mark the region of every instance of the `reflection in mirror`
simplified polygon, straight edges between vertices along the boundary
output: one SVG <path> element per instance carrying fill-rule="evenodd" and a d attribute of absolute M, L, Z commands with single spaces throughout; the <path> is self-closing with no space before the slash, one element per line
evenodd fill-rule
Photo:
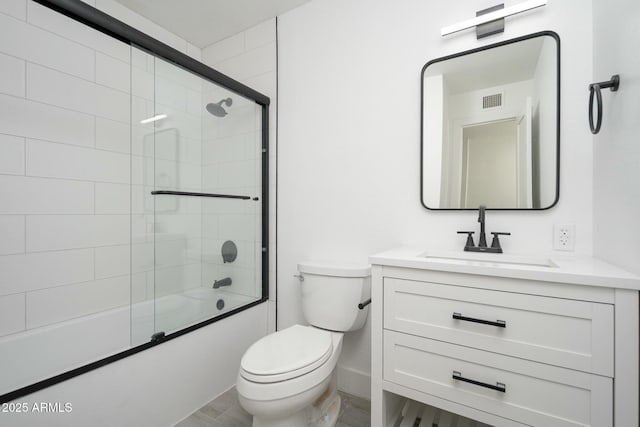
<path fill-rule="evenodd" d="M 559 38 L 554 32 L 543 32 L 431 61 L 424 66 L 422 77 L 422 169 L 421 195 L 423 205 L 430 209 L 475 209 L 481 204 L 490 209 L 546 209 L 552 207 L 558 200 L 559 100 Z"/>

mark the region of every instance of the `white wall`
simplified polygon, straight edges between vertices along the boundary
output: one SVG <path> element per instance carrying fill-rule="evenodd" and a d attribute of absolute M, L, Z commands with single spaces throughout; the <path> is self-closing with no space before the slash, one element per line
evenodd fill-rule
<path fill-rule="evenodd" d="M 490 206 L 518 206 L 518 190 L 517 185 L 520 180 L 518 164 L 521 160 L 517 152 L 516 144 L 520 144 L 517 119 L 513 119 L 503 122 L 467 127 L 463 130 L 463 174 L 465 206 L 479 206 L 483 204 Z"/>
<path fill-rule="evenodd" d="M 532 83 L 529 79 L 519 82 L 453 94 L 448 97 L 448 107 L 446 111 L 447 121 L 443 123 L 445 127 L 445 132 L 451 136 L 443 141 L 442 149 L 445 153 L 443 163 L 447 166 L 443 172 L 443 198 L 439 205 L 426 205 L 430 207 L 459 208 L 461 203 L 463 143 L 463 129 L 470 124 L 494 121 L 522 116 L 525 110 L 527 96 L 532 93 Z M 482 111 L 480 101 L 482 97 L 497 93 L 503 93 L 503 106 Z M 436 144 L 428 144 L 423 155 L 425 159 L 431 156 L 431 151 Z M 485 199 L 494 201 L 483 204 L 496 206 L 494 197 Z M 500 191 L 495 191 L 498 195 L 503 193 Z M 509 202 L 501 205 L 508 206 Z M 516 206 L 515 202 L 511 205 Z"/>
<path fill-rule="evenodd" d="M 147 130 L 130 124 L 148 116 L 154 105 L 145 94 L 145 76 L 155 71 L 142 65 L 144 58 L 130 54 L 130 47 L 28 0 L 3 0 L 0 5 L 0 192 L 4 200 L 0 209 L 0 272 L 0 299 L 0 333 L 10 333 L 146 298 L 155 279 L 149 275 L 149 251 L 154 246 L 144 239 L 154 225 L 147 223 L 148 205 L 145 201 L 148 153 L 142 139 Z M 240 357 L 249 345 L 267 332 L 267 307 L 265 303 L 249 311 L 146 351 L 20 399 L 29 402 L 72 402 L 74 413 L 54 416 L 2 416 L 1 425 L 169 425 L 189 414 L 234 384 Z M 135 14 L 113 0 L 89 0 L 91 4 L 187 54 L 200 59 L 200 50 L 142 17 Z M 187 146 L 196 147 L 196 163 L 201 161 L 200 122 L 189 110 L 193 103 L 186 103 L 186 111 L 173 107 L 174 122 L 166 123 L 167 127 L 179 127 L 189 144 L 182 144 L 181 160 L 194 160 Z M 194 176 L 180 176 L 185 188 L 199 188 L 202 182 L 198 167 Z M 164 107 L 172 107 L 176 89 L 165 85 Z M 128 86 L 131 69 L 137 82 L 130 98 Z M 180 125 L 197 121 L 196 134 L 189 134 L 194 128 Z M 176 276 L 165 271 L 162 277 L 176 283 Z M 194 208 L 185 204 L 182 221 Z M 192 101 L 202 102 L 196 87 Z M 176 223 L 167 215 L 164 219 L 168 225 Z M 130 276 L 130 255 L 135 275 Z M 178 242 L 181 253 L 185 245 Z"/>
<path fill-rule="evenodd" d="M 277 177 L 276 170 L 277 137 L 276 132 L 277 110 L 277 73 L 276 19 L 271 19 L 245 31 L 206 47 L 202 51 L 202 62 L 262 93 L 270 98 L 269 117 L 269 217 L 270 229 L 269 256 L 270 260 L 269 271 L 269 327 L 271 331 L 275 330 L 276 294 L 276 269 L 275 265 L 276 255 L 276 181 Z M 257 162 L 258 171 L 260 166 Z"/>
<path fill-rule="evenodd" d="M 620 90 L 614 94 L 607 89 L 602 92 L 604 115 L 600 133 L 593 137 L 594 161 L 594 251 L 596 255 L 612 263 L 626 268 L 640 275 L 640 246 L 638 242 L 640 235 L 640 150 L 639 138 L 640 128 L 640 57 L 633 53 L 640 51 L 640 36 L 638 24 L 640 20 L 640 3 L 634 0 L 593 0 L 594 54 L 593 82 L 607 80 L 614 74 L 620 74 Z M 586 116 L 588 92 L 585 85 L 582 99 Z M 581 126 L 588 126 L 585 117 Z"/>
<path fill-rule="evenodd" d="M 561 200 L 552 210 L 540 212 L 488 212 L 487 230 L 513 232 L 502 244 L 506 252 L 551 252 L 553 223 L 576 223 L 576 253 L 589 255 L 592 251 L 592 161 L 591 138 L 585 123 L 585 88 L 591 77 L 591 5 L 580 0 L 552 1 L 546 7 L 506 20 L 506 33 L 477 42 L 473 30 L 443 38 L 439 28 L 475 16 L 475 11 L 493 5 L 487 1 L 459 1 L 453 8 L 450 1 L 407 0 L 401 3 L 378 0 L 315 0 L 279 17 L 279 128 L 278 327 L 302 321 L 295 263 L 305 259 L 337 259 L 366 262 L 369 254 L 401 245 L 414 245 L 425 248 L 460 249 L 465 240 L 455 232 L 477 226 L 475 212 L 433 212 L 421 208 L 419 196 L 420 110 L 420 69 L 430 59 L 542 30 L 554 30 L 561 36 L 562 62 Z M 353 392 L 366 395 L 368 385 L 358 373 L 370 373 L 369 328 L 346 335 L 340 363 L 343 375 L 351 378 L 343 388 L 358 383 Z"/>

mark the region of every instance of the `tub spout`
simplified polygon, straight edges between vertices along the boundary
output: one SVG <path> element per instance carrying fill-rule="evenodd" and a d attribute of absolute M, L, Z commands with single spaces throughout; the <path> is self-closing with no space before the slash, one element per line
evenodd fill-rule
<path fill-rule="evenodd" d="M 214 290 L 215 289 L 226 286 L 231 286 L 232 284 L 232 279 L 229 277 L 219 280 L 215 280 L 213 286 Z"/>

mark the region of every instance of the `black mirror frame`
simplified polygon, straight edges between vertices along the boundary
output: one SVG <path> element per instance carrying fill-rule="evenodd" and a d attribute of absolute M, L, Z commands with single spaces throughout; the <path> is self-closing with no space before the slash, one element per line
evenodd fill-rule
<path fill-rule="evenodd" d="M 548 36 L 553 38 L 557 44 L 556 57 L 557 102 L 556 121 L 556 195 L 553 203 L 546 207 L 540 208 L 493 208 L 487 207 L 486 210 L 513 211 L 537 211 L 548 210 L 552 208 L 558 203 L 560 195 L 560 150 L 561 88 L 561 66 L 560 62 L 561 58 L 560 51 L 561 45 L 559 36 L 555 31 L 546 30 L 488 45 L 434 59 L 426 63 L 421 70 L 420 95 L 420 175 L 419 196 L 421 205 L 426 209 L 432 211 L 474 211 L 478 208 L 432 208 L 427 206 L 424 201 L 423 196 L 424 139 L 423 135 L 424 129 L 424 76 L 427 68 L 432 64 L 467 55 L 472 54 L 542 36 Z"/>

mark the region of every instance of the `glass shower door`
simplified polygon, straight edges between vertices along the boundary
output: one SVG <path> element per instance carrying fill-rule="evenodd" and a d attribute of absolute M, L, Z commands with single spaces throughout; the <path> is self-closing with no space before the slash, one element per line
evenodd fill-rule
<path fill-rule="evenodd" d="M 153 212 L 148 229 L 154 235 L 147 239 L 153 243 L 153 268 L 154 334 L 168 334 L 215 317 L 262 298 L 261 256 L 262 246 L 261 118 L 262 110 L 255 102 L 217 85 L 162 59 L 154 58 L 154 94 L 151 132 L 145 135 L 143 144 L 153 159 L 144 175 L 152 180 L 150 190 Z"/>

